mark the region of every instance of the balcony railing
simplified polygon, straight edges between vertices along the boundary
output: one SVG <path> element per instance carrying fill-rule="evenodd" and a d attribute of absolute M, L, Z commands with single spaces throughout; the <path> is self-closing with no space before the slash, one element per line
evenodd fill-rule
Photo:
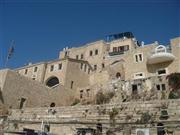
<path fill-rule="evenodd" d="M 166 47 L 162 45 L 159 45 L 159 46 L 154 49 L 156 50 L 154 50 L 149 54 L 147 63 L 150 64 L 163 63 L 161 62 L 173 61 L 175 57 L 171 52 L 171 49 Z"/>
<path fill-rule="evenodd" d="M 121 51 L 117 52 L 109 52 L 109 56 L 121 55 L 125 53 L 125 51 Z"/>

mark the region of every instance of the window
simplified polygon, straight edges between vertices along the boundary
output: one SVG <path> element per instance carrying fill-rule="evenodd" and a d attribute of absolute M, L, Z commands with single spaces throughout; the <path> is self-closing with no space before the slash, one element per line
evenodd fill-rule
<path fill-rule="evenodd" d="M 83 97 L 83 90 L 81 90 L 80 93 L 80 99 L 84 98 Z"/>
<path fill-rule="evenodd" d="M 166 90 L 166 88 L 165 84 L 158 84 L 157 83 L 156 88 L 158 91 L 160 90 L 162 91 Z"/>
<path fill-rule="evenodd" d="M 21 109 L 25 107 L 26 99 L 26 98 L 21 97 L 20 102 L 20 107 L 19 108 Z"/>
<path fill-rule="evenodd" d="M 84 70 L 86 73 L 87 66 L 85 63 Z"/>
<path fill-rule="evenodd" d="M 51 71 L 55 70 L 54 69 L 54 65 L 51 65 L 50 70 Z"/>
<path fill-rule="evenodd" d="M 113 47 L 113 52 L 117 52 L 117 47 Z"/>
<path fill-rule="evenodd" d="M 127 46 L 124 46 L 124 51 L 128 51 L 129 49 L 129 45 L 125 45 Z"/>
<path fill-rule="evenodd" d="M 66 50 L 65 52 L 65 57 L 69 56 L 68 55 L 68 52 Z"/>
<path fill-rule="evenodd" d="M 166 90 L 166 88 L 165 84 L 160 85 L 162 86 L 162 90 Z"/>
<path fill-rule="evenodd" d="M 98 49 L 95 50 L 95 55 L 98 55 Z"/>
<path fill-rule="evenodd" d="M 135 73 L 134 76 L 135 79 L 144 78 L 145 76 L 143 72 L 138 72 L 140 73 Z"/>
<path fill-rule="evenodd" d="M 93 52 L 91 50 L 89 54 L 91 57 L 93 54 Z"/>
<path fill-rule="evenodd" d="M 38 67 L 34 67 L 34 72 L 37 72 Z"/>
<path fill-rule="evenodd" d="M 80 56 L 76 55 L 76 59 L 80 58 L 78 57 Z"/>
<path fill-rule="evenodd" d="M 97 70 L 97 65 L 94 65 L 94 70 Z"/>
<path fill-rule="evenodd" d="M 142 62 L 143 60 L 143 54 L 141 53 L 137 54 L 135 54 L 135 62 Z"/>
<path fill-rule="evenodd" d="M 90 95 L 90 89 L 87 89 L 86 92 L 87 97 L 91 96 Z"/>
<path fill-rule="evenodd" d="M 90 72 L 90 68 L 88 68 L 88 75 Z"/>
<path fill-rule="evenodd" d="M 157 69 L 157 74 L 160 75 L 166 75 L 167 72 L 166 69 L 159 69 L 158 71 Z"/>
<path fill-rule="evenodd" d="M 74 81 L 71 81 L 71 90 L 73 87 Z"/>
<path fill-rule="evenodd" d="M 36 80 L 35 76 L 34 78 L 33 76 L 32 80 Z"/>
<path fill-rule="evenodd" d="M 28 72 L 28 69 L 25 69 L 25 74 L 29 73 Z"/>
<path fill-rule="evenodd" d="M 84 56 L 82 55 L 84 54 L 81 54 L 81 58 L 82 60 Z"/>
<path fill-rule="evenodd" d="M 120 52 L 124 51 L 124 46 L 119 46 L 118 48 L 118 52 Z"/>
<path fill-rule="evenodd" d="M 62 68 L 62 64 L 61 62 L 58 66 L 58 69 L 61 70 Z"/>
<path fill-rule="evenodd" d="M 102 64 L 102 68 L 105 68 L 105 64 L 103 62 Z"/>
<path fill-rule="evenodd" d="M 49 87 L 53 87 L 59 84 L 59 79 L 57 77 L 54 76 L 49 78 L 48 79 L 46 82 L 46 85 Z"/>
<path fill-rule="evenodd" d="M 156 89 L 159 90 L 160 90 L 160 85 L 158 85 L 160 84 L 156 85 Z"/>
<path fill-rule="evenodd" d="M 83 69 L 83 63 L 81 63 L 81 69 Z"/>

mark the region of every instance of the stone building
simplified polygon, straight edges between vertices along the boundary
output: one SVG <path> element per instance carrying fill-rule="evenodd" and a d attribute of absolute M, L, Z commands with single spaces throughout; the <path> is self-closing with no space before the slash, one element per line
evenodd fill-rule
<path fill-rule="evenodd" d="M 139 43 L 131 32 L 122 33 L 108 36 L 106 40 L 102 40 L 86 44 L 80 47 L 70 48 L 64 48 L 59 54 L 59 58 L 55 60 L 51 61 L 36 63 L 35 64 L 29 63 L 28 65 L 18 68 L 13 71 L 8 71 L 9 74 L 17 71 L 16 78 L 20 78 L 22 76 L 31 80 L 30 82 L 43 86 L 44 89 L 48 89 L 50 92 L 48 93 L 54 93 L 53 97 L 50 96 L 46 98 L 50 100 L 57 105 L 68 105 L 72 104 L 75 99 L 88 100 L 92 101 L 99 90 L 105 88 L 111 82 L 119 80 L 124 83 L 122 85 L 123 89 L 129 89 L 128 93 L 137 93 L 141 92 L 142 83 L 138 83 L 143 81 L 146 86 L 147 90 L 154 88 L 158 90 L 164 90 L 168 89 L 166 79 L 161 79 L 160 78 L 161 82 L 152 83 L 151 78 L 158 77 L 165 78 L 166 75 L 176 72 L 180 72 L 180 38 L 178 37 L 170 40 L 170 44 L 166 45 L 160 45 L 157 41 L 151 44 L 144 45 L 144 43 Z M 63 100 L 66 96 L 60 99 L 57 98 L 62 96 L 65 92 L 70 100 Z M 32 85 L 32 91 L 38 94 L 41 91 L 38 89 L 33 89 Z M 26 87 L 28 86 L 22 83 L 18 83 L 20 88 Z M 11 86 L 6 85 L 6 87 L 1 87 L 2 95 L 5 91 L 5 88 Z M 21 98 L 31 99 L 31 94 L 24 94 L 28 96 Z M 45 104 L 38 106 L 48 106 L 50 101 Z M 28 93 L 28 90 L 23 90 L 24 93 Z M 3 71 L 1 71 L 3 75 L 7 75 Z M 2 76 L 1 78 L 2 82 L 5 81 Z M 19 101 L 18 97 L 15 101 Z M 13 107 L 13 104 L 8 106 Z M 10 100 L 6 102 L 9 104 Z M 32 105 L 26 104 L 30 107 Z"/>
<path fill-rule="evenodd" d="M 166 45 L 160 45 L 157 41 L 151 44 L 144 45 L 143 41 L 141 44 L 137 41 L 132 33 L 127 32 L 108 36 L 106 40 L 102 40 L 87 44 L 80 47 L 70 48 L 65 48 L 59 52 L 59 58 L 53 61 L 41 62 L 34 64 L 30 63 L 27 65 L 13 70 L 7 69 L 0 70 L 0 112 L 4 106 L 7 110 L 0 117 L 0 135 L 2 132 L 6 135 L 11 135 L 17 133 L 24 133 L 29 132 L 34 135 L 43 130 L 54 135 L 89 135 L 93 135 L 97 134 L 104 135 L 156 135 L 164 135 L 165 132 L 171 135 L 180 135 L 179 115 L 180 99 L 172 100 L 168 99 L 169 90 L 170 90 L 166 77 L 171 73 L 180 72 L 180 37 L 175 38 L 170 40 L 170 44 Z M 110 94 L 113 92 L 115 94 L 108 102 L 104 101 L 102 105 L 95 105 L 100 97 L 97 97 L 98 92 Z M 81 105 L 86 103 L 85 107 Z"/>
<path fill-rule="evenodd" d="M 61 85 L 68 89 L 73 89 L 76 98 L 82 98 L 82 94 L 86 95 L 90 92 L 93 97 L 97 91 L 97 87 L 107 84 L 110 80 L 119 79 L 126 81 L 142 79 L 147 79 L 156 76 L 163 76 L 172 73 L 176 72 L 180 72 L 180 42 L 180 38 L 175 38 L 170 40 L 170 44 L 166 45 L 160 45 L 157 41 L 151 44 L 144 45 L 143 41 L 141 45 L 131 33 L 127 32 L 125 33 L 117 34 L 108 36 L 108 40 L 106 41 L 102 40 L 86 44 L 80 47 L 70 48 L 64 48 L 59 54 L 59 59 L 53 61 L 37 63 L 38 64 L 30 64 L 26 66 L 14 70 L 24 76 L 28 77 L 32 79 L 40 82 L 48 86 L 53 88 L 57 85 Z M 137 84 L 132 84 L 131 87 L 135 92 L 138 88 Z"/>

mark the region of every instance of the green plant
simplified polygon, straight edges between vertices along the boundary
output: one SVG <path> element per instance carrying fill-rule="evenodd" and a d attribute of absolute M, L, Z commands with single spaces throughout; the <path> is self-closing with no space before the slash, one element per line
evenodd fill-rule
<path fill-rule="evenodd" d="M 173 91 L 172 90 L 169 94 L 168 99 L 178 99 L 179 97 L 177 93 Z"/>
<path fill-rule="evenodd" d="M 109 116 L 111 125 L 114 126 L 115 126 L 115 118 L 118 114 L 119 113 L 117 108 L 112 108 L 112 111 L 109 112 Z"/>
<path fill-rule="evenodd" d="M 161 111 L 160 120 L 167 120 L 169 117 L 167 110 L 163 110 Z"/>
<path fill-rule="evenodd" d="M 168 79 L 168 82 L 169 86 L 173 89 L 171 90 L 176 90 L 180 89 L 180 73 L 172 73 L 165 78 Z"/>
<path fill-rule="evenodd" d="M 75 99 L 73 103 L 70 105 L 73 106 L 77 104 L 81 102 L 80 101 L 79 99 Z"/>
<path fill-rule="evenodd" d="M 104 92 L 100 91 L 96 94 L 96 104 L 100 104 L 109 103 L 113 96 L 115 95 L 114 92 L 102 93 Z"/>
<path fill-rule="evenodd" d="M 146 112 L 142 114 L 141 117 L 140 121 L 138 122 L 143 123 L 147 123 L 151 120 L 152 116 L 147 112 Z"/>

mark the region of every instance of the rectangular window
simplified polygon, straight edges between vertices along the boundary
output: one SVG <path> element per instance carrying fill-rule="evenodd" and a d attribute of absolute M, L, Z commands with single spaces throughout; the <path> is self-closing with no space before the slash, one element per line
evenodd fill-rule
<path fill-rule="evenodd" d="M 80 56 L 76 55 L 76 59 L 80 58 L 78 57 Z"/>
<path fill-rule="evenodd" d="M 68 54 L 68 53 L 66 50 L 65 54 L 65 58 Z"/>
<path fill-rule="evenodd" d="M 34 72 L 37 72 L 38 67 L 34 67 Z"/>
<path fill-rule="evenodd" d="M 143 60 L 143 54 L 141 53 L 137 54 L 135 54 L 135 62 L 142 62 Z"/>
<path fill-rule="evenodd" d="M 91 52 L 90 50 L 89 55 L 92 56 L 93 54 L 92 50 Z"/>
<path fill-rule="evenodd" d="M 117 52 L 117 47 L 113 47 L 113 52 Z"/>
<path fill-rule="evenodd" d="M 97 70 L 97 65 L 94 65 L 94 70 Z"/>
<path fill-rule="evenodd" d="M 166 88 L 165 84 L 157 84 L 156 87 L 157 90 L 161 90 L 162 91 L 166 90 Z"/>
<path fill-rule="evenodd" d="M 102 68 L 105 68 L 105 64 L 103 62 L 102 64 Z"/>
<path fill-rule="evenodd" d="M 51 65 L 50 67 L 50 71 L 53 71 L 54 69 L 54 65 Z"/>
<path fill-rule="evenodd" d="M 84 70 L 86 73 L 87 66 L 85 63 Z"/>
<path fill-rule="evenodd" d="M 160 90 L 160 85 L 158 85 L 160 84 L 156 85 L 156 89 L 159 90 Z"/>
<path fill-rule="evenodd" d="M 90 97 L 90 89 L 87 89 L 86 92 L 87 97 Z"/>
<path fill-rule="evenodd" d="M 23 74 L 27 74 L 28 73 L 28 69 L 25 69 L 25 73 Z"/>
<path fill-rule="evenodd" d="M 83 59 L 83 54 L 81 54 L 81 59 Z"/>
<path fill-rule="evenodd" d="M 73 87 L 74 82 L 72 80 L 71 82 L 71 90 Z"/>
<path fill-rule="evenodd" d="M 135 61 L 138 62 L 138 55 L 135 55 Z"/>
<path fill-rule="evenodd" d="M 125 51 L 124 50 L 124 46 L 120 46 L 118 51 L 121 52 Z"/>
<path fill-rule="evenodd" d="M 84 98 L 83 97 L 83 90 L 80 90 L 80 99 Z"/>
<path fill-rule="evenodd" d="M 95 50 L 95 55 L 98 55 L 98 49 Z"/>
<path fill-rule="evenodd" d="M 160 75 L 166 75 L 167 72 L 166 69 L 159 69 L 158 71 L 157 69 L 157 74 Z"/>
<path fill-rule="evenodd" d="M 124 51 L 128 51 L 129 49 L 129 45 L 125 45 L 127 46 L 124 46 Z"/>
<path fill-rule="evenodd" d="M 166 90 L 166 88 L 165 84 L 160 85 L 162 86 L 162 90 Z"/>
<path fill-rule="evenodd" d="M 58 69 L 61 70 L 62 68 L 62 64 L 61 62 L 58 66 Z"/>
<path fill-rule="evenodd" d="M 88 68 L 88 75 L 90 72 L 90 68 Z"/>
<path fill-rule="evenodd" d="M 81 69 L 83 69 L 83 63 L 81 63 Z"/>

